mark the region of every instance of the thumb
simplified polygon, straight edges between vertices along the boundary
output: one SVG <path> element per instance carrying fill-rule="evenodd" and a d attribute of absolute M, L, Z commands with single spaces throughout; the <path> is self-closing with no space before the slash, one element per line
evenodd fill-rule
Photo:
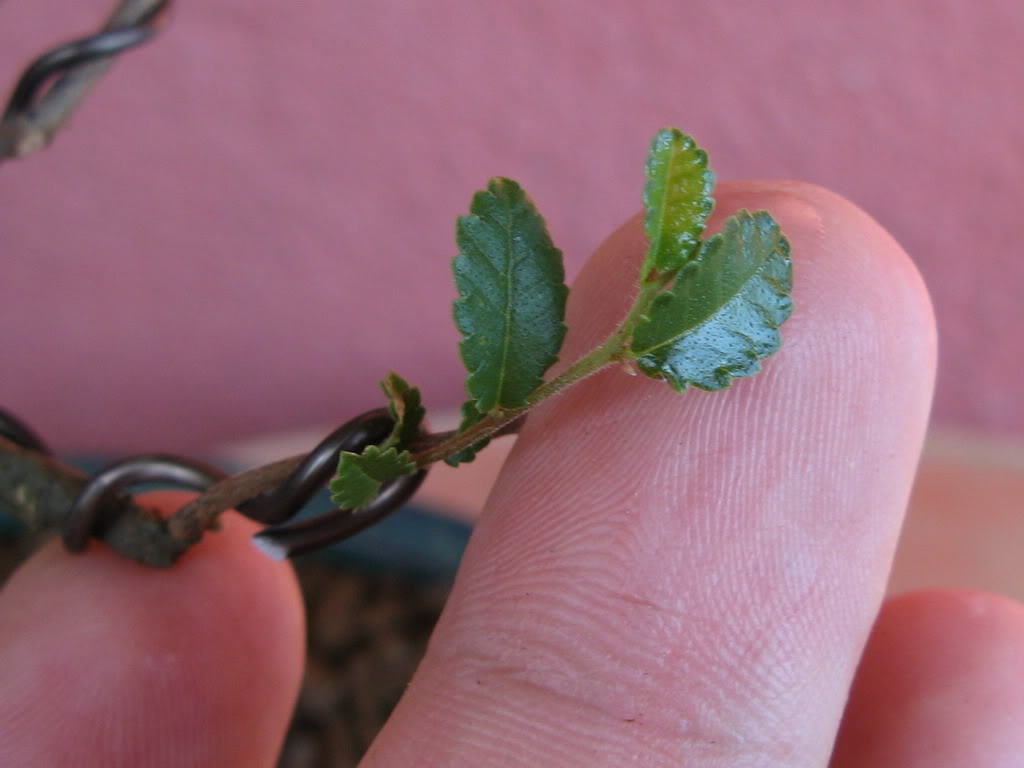
<path fill-rule="evenodd" d="M 247 542 L 255 526 L 236 516 L 229 516 L 221 532 L 209 535 L 170 570 L 155 570 L 129 562 L 97 543 L 85 556 L 69 556 L 54 541 L 19 569 L 0 593 L 0 671 L 4 692 L 0 705 L 0 751 L 7 766 L 223 766 L 273 766 L 280 748 L 298 689 L 302 669 L 303 623 L 301 600 L 291 567 L 265 559 Z M 163 506 L 172 507 L 167 495 L 162 496 Z"/>

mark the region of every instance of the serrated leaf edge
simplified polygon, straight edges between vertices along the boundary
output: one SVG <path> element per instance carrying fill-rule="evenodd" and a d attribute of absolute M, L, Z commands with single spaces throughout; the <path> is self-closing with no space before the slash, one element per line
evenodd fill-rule
<path fill-rule="evenodd" d="M 457 217 L 457 241 L 465 220 L 486 218 L 479 211 L 478 201 L 485 200 L 487 195 L 500 197 L 499 192 L 504 187 L 511 190 L 515 203 L 520 203 L 538 219 L 549 246 L 556 255 L 558 271 L 555 289 L 559 318 L 557 329 L 558 342 L 555 352 L 537 359 L 543 368 L 537 379 L 537 387 L 543 382 L 544 375 L 558 360 L 567 331 L 564 319 L 568 288 L 564 282 L 565 277 L 561 251 L 553 243 L 544 218 L 524 188 L 516 181 L 503 177 L 496 177 L 489 180 L 486 190 L 480 190 L 474 194 L 468 215 Z M 487 399 L 496 401 L 493 408 L 481 408 L 480 404 L 485 400 L 485 396 L 476 394 L 473 382 L 485 367 L 483 363 L 472 369 L 467 366 L 466 391 L 477 410 L 481 413 L 481 418 L 491 411 L 519 407 L 525 403 L 502 403 L 501 399 L 508 377 L 503 374 L 499 377 L 500 382 L 495 394 Z M 476 334 L 464 324 L 460 317 L 460 309 L 469 306 L 470 296 L 460 291 L 460 295 L 454 303 L 453 310 L 456 327 L 463 337 L 459 344 L 461 359 L 466 362 L 466 348 L 474 342 Z M 505 371 L 512 335 L 507 333 L 502 342 L 502 359 L 500 370 Z M 460 279 L 459 266 L 461 259 L 470 259 L 465 253 L 460 252 L 453 262 L 457 285 Z M 506 327 L 511 327 L 511 302 L 507 301 L 503 310 L 506 314 Z"/>
<path fill-rule="evenodd" d="M 630 357 L 636 361 L 644 374 L 651 378 L 664 380 L 678 392 L 684 392 L 691 384 L 687 382 L 678 383 L 663 372 L 659 363 L 649 360 L 652 353 L 676 342 L 685 336 L 694 334 L 712 322 L 726 306 L 740 297 L 742 289 L 722 303 L 703 321 L 658 344 L 638 352 L 634 348 L 635 340 L 631 340 L 629 348 Z M 777 234 L 778 241 L 772 250 L 777 250 L 786 264 L 791 266 L 791 250 L 789 242 L 778 223 L 767 210 L 752 211 L 740 209 L 725 222 L 722 231 L 700 243 L 698 254 L 691 262 L 683 267 L 700 268 L 702 255 L 717 241 L 724 241 L 728 226 L 743 226 L 740 222 L 745 215 L 756 227 L 758 219 L 766 218 Z M 676 300 L 675 291 L 680 281 L 686 279 L 686 273 L 681 271 L 673 288 L 661 292 L 653 302 L 649 311 L 642 316 L 638 329 L 645 323 L 649 322 L 658 304 Z M 760 361 L 775 353 L 781 344 L 781 336 L 774 350 L 766 356 L 750 355 L 749 359 L 753 364 L 751 370 L 746 373 L 727 371 L 729 380 L 718 389 L 726 388 L 733 378 L 748 377 L 756 374 L 762 367 Z M 744 288 L 772 264 L 770 253 L 742 284 Z M 767 328 L 777 332 L 792 312 L 792 302 L 779 322 L 764 317 Z M 785 284 L 777 295 L 788 298 L 792 287 L 791 267 Z M 706 389 L 694 383 L 699 388 Z"/>
<path fill-rule="evenodd" d="M 377 445 L 369 445 L 360 453 L 344 451 L 339 453 L 337 470 L 329 485 L 332 503 L 357 511 L 368 506 L 379 492 L 380 488 L 386 481 L 415 473 L 417 468 L 411 453 L 407 450 L 400 451 L 394 446 L 384 449 Z M 343 474 L 346 470 L 360 472 L 370 483 L 373 493 L 366 502 L 347 506 L 348 500 L 340 486 L 344 483 Z M 360 465 L 359 460 L 366 458 L 380 459 L 385 457 L 394 459 L 402 464 L 401 470 L 378 477 L 368 472 L 365 466 Z"/>
<path fill-rule="evenodd" d="M 666 128 L 658 132 L 652 141 L 645 167 L 646 180 L 644 185 L 643 202 L 645 211 L 644 229 L 650 243 L 640 272 L 641 281 L 647 280 L 652 271 L 665 268 L 657 264 L 665 234 L 669 207 L 663 203 L 670 193 L 667 180 L 672 174 L 675 162 L 687 152 L 693 150 L 702 171 L 703 181 L 702 199 L 698 201 L 703 213 L 703 221 L 697 222 L 697 230 L 692 234 L 693 241 L 689 248 L 689 254 L 692 259 L 702 244 L 701 237 L 715 203 L 712 194 L 715 182 L 714 172 L 709 168 L 707 152 L 690 136 L 675 128 Z M 658 176 L 661 180 L 662 199 L 659 205 L 652 200 L 651 188 L 656 185 L 652 169 L 663 144 L 674 144 L 677 140 L 683 144 L 677 152 L 672 153 L 668 162 L 664 164 Z M 656 233 L 652 235 L 652 221 L 657 221 Z M 680 264 L 666 270 L 670 272 L 684 265 Z M 651 215 L 660 208 L 660 215 Z M 682 263 L 686 258 L 685 253 L 681 258 Z"/>

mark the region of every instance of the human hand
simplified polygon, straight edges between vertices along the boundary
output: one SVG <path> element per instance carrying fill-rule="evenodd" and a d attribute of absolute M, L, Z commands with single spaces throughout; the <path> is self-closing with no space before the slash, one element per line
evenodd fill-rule
<path fill-rule="evenodd" d="M 799 184 L 721 184 L 718 210 L 769 208 L 793 242 L 796 313 L 785 327 L 785 347 L 755 380 L 739 381 L 727 392 L 674 394 L 665 386 L 610 369 L 532 413 L 479 522 L 445 613 L 410 689 L 364 761 L 368 766 L 763 766 L 855 768 L 999 768 L 1018 764 L 1024 748 L 1024 610 L 1007 600 L 978 594 L 928 593 L 889 601 L 864 652 L 880 602 L 927 421 L 935 361 L 934 321 L 921 279 L 897 245 L 867 216 L 825 191 Z M 0 650 L 4 685 L 0 713 L 0 753 L 10 766 L 273 766 L 301 673 L 302 622 L 299 596 L 289 568 L 260 557 L 245 541 L 253 526 L 236 517 L 167 572 L 145 570 L 95 547 L 86 557 L 70 557 L 53 544 L 19 571 L 0 595 Z M 566 359 L 608 330 L 626 308 L 628 286 L 644 246 L 636 220 L 612 236 L 584 271 L 571 297 Z"/>

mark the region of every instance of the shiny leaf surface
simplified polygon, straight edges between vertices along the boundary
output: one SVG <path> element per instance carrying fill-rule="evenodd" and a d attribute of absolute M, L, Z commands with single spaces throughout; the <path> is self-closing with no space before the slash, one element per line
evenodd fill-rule
<path fill-rule="evenodd" d="M 790 294 L 792 277 L 788 242 L 769 213 L 741 211 L 727 221 L 723 231 L 702 244 L 695 259 L 681 270 L 672 289 L 658 296 L 645 320 L 637 327 L 630 350 L 645 375 L 665 379 L 679 392 L 691 385 L 711 391 L 727 387 L 735 376 L 751 376 L 760 370 L 760 361 L 778 350 L 782 339 L 777 329 L 792 312 Z"/>

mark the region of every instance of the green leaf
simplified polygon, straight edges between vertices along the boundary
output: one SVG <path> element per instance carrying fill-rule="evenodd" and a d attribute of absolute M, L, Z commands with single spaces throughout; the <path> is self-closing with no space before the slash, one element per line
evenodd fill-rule
<path fill-rule="evenodd" d="M 393 371 L 385 380 L 381 382 L 381 387 L 389 399 L 389 412 L 395 423 L 392 433 L 382 444 L 382 448 L 394 447 L 405 448 L 410 446 L 419 435 L 421 426 L 425 413 L 419 390 L 411 386 Z"/>
<path fill-rule="evenodd" d="M 344 509 L 362 509 L 369 505 L 377 496 L 383 482 L 397 477 L 414 473 L 416 466 L 411 454 L 406 448 L 419 436 L 420 427 L 425 414 L 419 390 L 410 385 L 393 371 L 380 385 L 389 400 L 389 412 L 395 424 L 390 435 L 379 445 L 368 446 L 361 454 L 340 452 L 337 472 L 330 484 L 333 502 Z"/>
<path fill-rule="evenodd" d="M 477 453 L 489 444 L 491 438 L 484 439 L 445 458 L 444 462 L 456 468 L 460 463 L 469 463 L 475 458 Z M 474 401 L 467 401 L 462 406 L 462 421 L 457 432 L 462 433 L 480 421 L 483 415 L 477 410 Z"/>
<path fill-rule="evenodd" d="M 690 137 L 675 129 L 663 129 L 654 137 L 646 164 L 647 179 L 644 192 L 645 227 L 649 242 L 649 247 L 641 272 L 641 280 L 646 280 L 653 270 L 663 273 L 675 271 L 693 257 L 700 243 L 700 237 L 714 205 L 711 195 L 714 184 L 714 174 L 707 167 L 707 155 Z"/>
<path fill-rule="evenodd" d="M 370 445 L 360 454 L 349 452 L 340 452 L 337 474 L 331 482 L 329 487 L 332 494 L 332 502 L 343 509 L 358 510 L 368 507 L 377 496 L 384 481 L 416 473 L 416 465 L 408 451 L 399 451 L 394 447 L 383 450 L 378 446 Z"/>
<path fill-rule="evenodd" d="M 464 337 L 460 344 L 461 355 L 469 373 L 465 386 L 477 410 L 484 415 L 493 409 L 510 409 L 525 405 L 530 394 L 542 383 L 544 373 L 556 361 L 566 331 L 563 321 L 567 292 L 561 253 L 552 243 L 543 219 L 517 182 L 497 177 L 473 197 L 469 215 L 460 217 L 457 226 L 457 243 L 460 254 L 454 261 L 454 273 L 459 295 L 454 305 L 455 323 Z"/>
<path fill-rule="evenodd" d="M 630 348 L 642 371 L 649 376 L 666 379 L 679 392 L 691 385 L 710 391 L 728 387 L 733 377 L 753 375 L 760 370 L 760 360 L 776 352 L 782 342 L 778 329 L 793 311 L 789 295 L 792 279 L 789 245 L 770 213 L 741 211 L 727 221 L 722 232 L 703 243 L 694 261 L 682 269 L 672 290 L 657 297 L 648 316 L 637 328 Z"/>

